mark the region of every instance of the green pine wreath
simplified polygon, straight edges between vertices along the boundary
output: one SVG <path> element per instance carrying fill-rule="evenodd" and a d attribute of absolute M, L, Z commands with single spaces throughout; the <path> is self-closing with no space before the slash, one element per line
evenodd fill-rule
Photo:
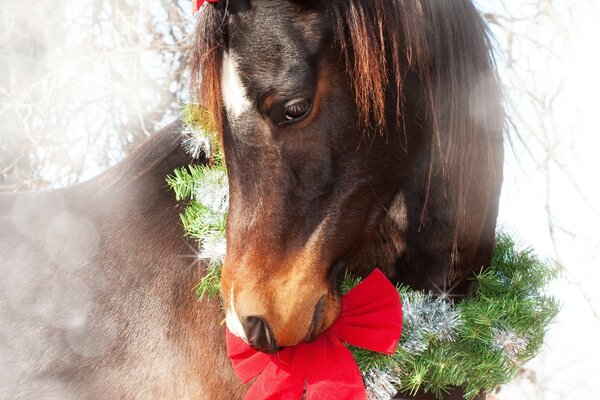
<path fill-rule="evenodd" d="M 399 346 L 393 355 L 385 355 L 358 348 L 350 347 L 364 378 L 369 399 L 379 400 L 388 399 L 398 392 L 413 394 L 420 390 L 431 392 L 439 397 L 453 387 L 464 388 L 466 399 L 471 399 L 482 392 L 489 393 L 498 386 L 509 382 L 516 376 L 523 364 L 536 356 L 542 346 L 546 332 L 559 310 L 558 301 L 545 293 L 545 286 L 559 274 L 559 268 L 554 264 L 540 260 L 531 249 L 519 250 L 513 240 L 505 233 L 498 233 L 490 267 L 476 276 L 478 287 L 473 295 L 455 303 L 441 297 L 402 286 L 397 288 L 403 303 L 403 331 Z M 185 108 L 183 118 L 187 123 L 183 143 L 190 154 L 197 157 L 204 153 L 213 157 L 209 166 L 187 166 L 176 170 L 167 179 L 168 185 L 174 190 L 177 200 L 188 202 L 181 218 L 187 236 L 201 241 L 198 257 L 207 261 L 206 273 L 196 288 L 199 298 L 217 297 L 219 293 L 221 265 L 225 254 L 225 230 L 228 202 L 228 185 L 226 169 L 219 148 L 210 148 L 219 142 L 206 133 L 206 119 L 201 108 L 192 105 Z M 341 289 L 344 294 L 361 280 L 346 275 Z"/>

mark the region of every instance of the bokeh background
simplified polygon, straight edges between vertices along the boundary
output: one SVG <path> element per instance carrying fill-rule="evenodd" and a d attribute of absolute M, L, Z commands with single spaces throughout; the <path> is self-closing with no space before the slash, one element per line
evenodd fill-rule
<path fill-rule="evenodd" d="M 476 2 L 497 40 L 496 56 L 507 99 L 507 110 L 512 122 L 509 134 L 500 220 L 500 226 L 544 257 L 562 264 L 564 273 L 549 289 L 562 302 L 562 312 L 548 334 L 547 343 L 539 357 L 525 366 L 517 379 L 494 394 L 497 400 L 570 399 L 600 399 L 600 345 L 600 233 L 600 87 L 600 0 L 480 0 Z M 90 178 L 125 158 L 130 151 L 156 129 L 175 119 L 189 96 L 186 56 L 195 24 L 189 0 L 0 0 L 0 191 L 18 191 L 64 187 Z"/>

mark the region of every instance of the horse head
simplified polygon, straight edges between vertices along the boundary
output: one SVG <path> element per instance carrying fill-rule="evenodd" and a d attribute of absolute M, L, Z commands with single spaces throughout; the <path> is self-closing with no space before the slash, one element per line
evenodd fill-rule
<path fill-rule="evenodd" d="M 193 69 L 201 101 L 208 107 L 220 136 L 230 180 L 230 203 L 227 228 L 227 252 L 222 271 L 222 293 L 228 329 L 260 350 L 271 351 L 312 339 L 331 325 L 340 311 L 338 287 L 340 276 L 379 232 L 382 223 L 402 189 L 402 185 L 422 153 L 429 152 L 427 145 L 436 141 L 436 122 L 428 113 L 433 106 L 426 100 L 433 90 L 430 54 L 425 53 L 427 9 L 384 0 L 371 2 L 343 1 L 252 0 L 223 2 L 208 6 L 201 14 Z M 434 174 L 439 166 L 426 159 L 423 166 Z M 459 190 L 450 184 L 448 191 Z"/>

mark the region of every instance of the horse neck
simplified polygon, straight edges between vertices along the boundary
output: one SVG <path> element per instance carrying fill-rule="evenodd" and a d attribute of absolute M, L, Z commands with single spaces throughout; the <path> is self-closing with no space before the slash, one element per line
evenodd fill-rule
<path fill-rule="evenodd" d="M 227 394 L 218 396 L 200 384 L 216 381 L 213 392 L 223 392 L 237 387 L 232 373 L 218 376 L 207 365 L 224 365 L 226 358 L 222 345 L 221 308 L 218 301 L 199 302 L 193 290 L 200 279 L 202 268 L 190 255 L 194 253 L 192 245 L 186 240 L 179 216 L 185 205 L 176 201 L 175 195 L 166 185 L 165 179 L 175 169 L 192 163 L 181 147 L 181 124 L 173 124 L 152 136 L 126 159 L 97 178 L 59 193 L 71 220 L 80 224 L 53 238 L 54 243 L 77 250 L 73 254 L 65 251 L 65 262 L 77 260 L 76 271 L 63 271 L 64 265 L 52 266 L 53 280 L 65 287 L 82 287 L 78 301 L 88 301 L 93 307 L 83 328 L 93 346 L 102 346 L 101 364 L 92 363 L 81 357 L 60 364 L 63 369 L 58 372 L 54 361 L 50 360 L 47 369 L 91 390 L 98 384 L 109 398 L 120 398 L 125 393 L 143 393 L 142 397 L 166 396 L 173 394 L 178 398 L 193 398 L 197 397 L 224 398 L 240 397 Z M 116 383 L 103 374 L 107 371 L 119 371 Z M 68 357 L 75 353 L 66 347 L 55 351 Z M 75 295 L 65 290 L 64 298 Z"/>
<path fill-rule="evenodd" d="M 190 164 L 192 160 L 181 147 L 181 123 L 175 123 L 158 132 L 121 163 L 97 178 L 79 187 L 74 198 L 78 208 L 96 225 L 103 238 L 96 264 L 101 265 L 110 290 L 121 288 L 126 291 L 131 289 L 128 285 L 147 288 L 163 286 L 168 287 L 165 293 L 171 292 L 173 284 L 188 285 L 188 293 L 195 284 L 193 275 L 198 270 L 197 266 L 190 266 L 189 258 L 182 257 L 193 252 L 184 236 L 179 217 L 184 205 L 176 201 L 174 193 L 167 187 L 165 178 L 177 168 Z"/>

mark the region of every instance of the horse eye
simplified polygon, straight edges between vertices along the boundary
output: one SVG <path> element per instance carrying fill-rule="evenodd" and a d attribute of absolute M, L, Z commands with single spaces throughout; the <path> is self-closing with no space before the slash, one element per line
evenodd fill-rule
<path fill-rule="evenodd" d="M 305 117 L 312 109 L 312 105 L 310 101 L 306 99 L 297 99 L 291 101 L 285 105 L 285 118 L 287 123 L 295 122 Z"/>

